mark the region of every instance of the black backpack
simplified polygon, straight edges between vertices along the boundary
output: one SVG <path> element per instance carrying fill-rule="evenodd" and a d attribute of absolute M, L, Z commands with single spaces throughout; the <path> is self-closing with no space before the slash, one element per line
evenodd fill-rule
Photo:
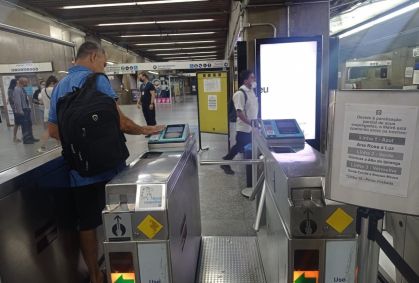
<path fill-rule="evenodd" d="M 235 107 L 233 99 L 232 98 L 229 102 L 228 107 L 228 117 L 230 122 L 236 122 L 237 120 L 237 114 L 236 107 Z M 239 88 L 239 92 L 240 91 L 244 94 L 245 100 L 245 106 L 248 98 L 246 93 L 243 89 Z"/>
<path fill-rule="evenodd" d="M 115 101 L 111 97 L 96 90 L 96 82 L 98 75 L 107 76 L 99 72 L 88 76 L 84 85 L 80 88 L 73 87 L 73 91 L 60 98 L 57 104 L 57 115 L 59 132 L 63 150 L 62 152 L 63 156 L 73 170 L 76 170 L 81 176 L 86 177 L 93 176 L 118 166 L 128 158 L 129 153 L 125 143 L 126 141 L 124 135 L 120 129 L 120 118 Z"/>

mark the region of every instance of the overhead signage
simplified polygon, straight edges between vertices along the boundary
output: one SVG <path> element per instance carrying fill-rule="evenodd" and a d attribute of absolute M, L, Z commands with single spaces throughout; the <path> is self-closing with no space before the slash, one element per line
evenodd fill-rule
<path fill-rule="evenodd" d="M 386 66 L 390 66 L 392 65 L 392 61 L 390 60 L 382 60 L 378 61 L 352 61 L 346 62 L 346 66 L 347 68 L 356 67 L 371 67 Z"/>
<path fill-rule="evenodd" d="M 0 64 L 0 74 L 7 74 L 28 73 L 49 72 L 53 71 L 52 62 L 44 62 L 40 63 L 33 63 L 11 64 Z"/>
<path fill-rule="evenodd" d="M 345 186 L 367 191 L 403 197 L 407 197 L 407 193 L 409 185 L 410 170 L 415 139 L 416 123 L 418 115 L 418 107 L 407 107 L 378 105 L 346 104 L 345 111 L 343 151 L 342 150 L 341 164 L 340 183 Z"/>
<path fill-rule="evenodd" d="M 105 67 L 105 73 L 110 75 L 115 74 L 134 74 L 138 71 L 149 71 L 156 70 L 154 71 L 163 70 L 186 70 L 217 69 L 228 68 L 229 66 L 228 61 L 222 60 L 217 60 L 213 61 L 192 61 L 170 62 L 153 62 L 143 63 L 121 64 L 116 64 Z"/>

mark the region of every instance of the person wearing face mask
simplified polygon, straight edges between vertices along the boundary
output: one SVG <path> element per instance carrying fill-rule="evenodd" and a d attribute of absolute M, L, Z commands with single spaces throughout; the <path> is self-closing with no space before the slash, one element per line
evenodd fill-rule
<path fill-rule="evenodd" d="M 141 90 L 141 99 L 137 103 L 137 107 L 142 110 L 147 125 L 152 126 L 157 124 L 156 121 L 155 100 L 157 95 L 155 86 L 149 80 L 149 75 L 144 71 L 140 73 L 139 78 L 142 83 Z"/>
<path fill-rule="evenodd" d="M 252 132 L 251 120 L 257 119 L 259 106 L 258 105 L 258 99 L 254 91 L 256 87 L 255 74 L 249 70 L 245 70 L 240 73 L 240 79 L 243 83 L 239 90 L 233 95 L 233 100 L 237 115 L 236 128 L 236 143 L 230 150 L 227 155 L 222 158 L 225 160 L 232 160 L 239 152 L 243 152 L 245 146 L 251 142 L 251 130 Z M 229 165 L 221 165 L 221 167 L 225 173 L 233 176 L 234 172 Z"/>

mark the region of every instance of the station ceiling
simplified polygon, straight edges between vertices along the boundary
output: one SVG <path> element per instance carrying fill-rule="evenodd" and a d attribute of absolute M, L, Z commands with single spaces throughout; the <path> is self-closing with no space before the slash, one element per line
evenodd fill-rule
<path fill-rule="evenodd" d="M 116 43 L 148 58 L 157 61 L 162 61 L 188 59 L 223 59 L 228 29 L 231 6 L 234 1 L 224 0 L 189 0 L 189 2 L 177 0 L 124 0 L 120 1 L 114 0 L 21 0 L 16 2 L 20 5 L 35 11 L 52 16 L 65 23 L 79 28 L 85 31 Z M 331 13 L 336 14 L 366 0 L 331 0 Z M 260 5 L 296 2 L 312 2 L 313 0 L 306 1 L 302 0 L 297 1 L 281 0 L 250 0 L 250 5 Z M 165 4 L 155 2 L 167 2 Z"/>

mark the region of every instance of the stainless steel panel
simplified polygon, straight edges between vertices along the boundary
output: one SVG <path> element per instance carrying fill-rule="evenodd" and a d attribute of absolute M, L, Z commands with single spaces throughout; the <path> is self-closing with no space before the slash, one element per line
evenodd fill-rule
<path fill-rule="evenodd" d="M 168 201 L 168 214 L 169 230 L 170 248 L 173 278 L 173 282 L 178 283 L 191 283 L 195 282 L 195 277 L 197 268 L 199 252 L 201 243 L 201 223 L 200 210 L 199 185 L 197 167 L 196 150 L 190 151 L 190 153 L 183 168 L 178 168 L 181 172 L 176 180 Z"/>
<path fill-rule="evenodd" d="M 285 224 L 282 220 L 274 202 L 271 191 L 267 190 L 265 199 L 266 211 L 266 225 L 261 226 L 257 235 L 258 242 L 266 278 L 266 282 L 271 283 L 283 283 L 287 282 L 288 272 L 288 256 L 289 246 L 289 240 Z"/>
<path fill-rule="evenodd" d="M 262 283 L 266 282 L 265 280 L 255 237 L 203 237 L 200 261 L 199 275 L 197 279 L 197 283 Z"/>

